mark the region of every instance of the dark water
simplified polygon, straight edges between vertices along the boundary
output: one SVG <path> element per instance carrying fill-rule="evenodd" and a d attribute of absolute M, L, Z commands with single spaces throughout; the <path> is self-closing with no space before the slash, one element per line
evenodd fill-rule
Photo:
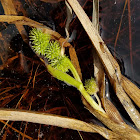
<path fill-rule="evenodd" d="M 28 110 L 31 106 L 31 110 L 52 113 L 60 115 L 67 116 L 90 122 L 98 122 L 96 118 L 85 109 L 81 101 L 79 92 L 74 88 L 68 86 L 52 77 L 47 71 L 44 65 L 34 53 L 31 49 L 28 42 L 24 42 L 20 34 L 15 25 L 4 22 L 5 23 L 0 23 L 0 29 L 2 36 L 0 39 L 0 64 L 3 64 L 0 70 L 0 92 L 4 92 L 4 94 L 0 94 L 0 107 L 9 108 L 15 108 L 19 100 L 25 92 L 26 96 L 21 101 L 17 109 L 23 109 Z M 100 21 L 101 35 L 104 40 L 112 52 L 119 61 L 123 73 L 139 84 L 140 84 L 140 73 L 139 60 L 140 56 L 139 41 L 139 2 L 137 1 L 131 1 L 131 39 L 130 36 L 130 29 L 128 19 L 128 7 L 126 6 L 122 20 L 119 37 L 115 47 L 114 45 L 122 14 L 125 1 L 121 0 L 112 1 L 100 0 Z M 64 1 L 57 3 L 47 3 L 37 0 L 36 1 L 30 0 L 18 0 L 14 2 L 18 15 L 23 15 L 41 23 L 60 33 L 64 38 L 65 36 L 66 10 Z M 35 139 L 39 137 L 42 139 L 50 139 L 81 140 L 80 136 L 81 135 L 83 139 L 104 139 L 97 134 L 92 134 L 80 132 L 80 134 L 77 131 L 63 129 L 56 127 L 22 122 L 10 123 L 15 128 L 19 130 L 23 133 L 25 131 L 25 127 L 27 124 L 26 134 Z M 70 27 L 70 35 L 76 29 L 76 39 L 71 43 L 75 48 L 79 61 L 82 73 L 83 81 L 94 75 L 93 61 L 92 46 L 90 41 L 82 26 L 76 16 L 74 14 Z M 90 18 L 92 18 L 92 1 L 88 0 L 79 0 L 79 1 Z M 7 134 L 7 139 L 15 139 L 20 136 L 21 139 L 23 137 L 11 129 L 7 129 L 1 137 Z M 24 26 L 28 36 L 30 28 L 29 26 Z M 0 4 L 0 15 L 4 14 L 4 10 Z M 12 88 L 7 91 L 4 90 L 8 87 Z M 4 124 L 0 123 L 0 128 L 2 128 Z M 35 81 L 33 80 L 36 73 Z M 67 48 L 65 52 L 69 52 Z M 14 58 L 12 60 L 8 58 Z M 29 39 L 27 35 L 27 40 Z"/>
<path fill-rule="evenodd" d="M 112 52 L 119 60 L 123 61 L 122 65 L 124 65 L 124 74 L 128 76 L 131 79 L 139 84 L 140 84 L 140 66 L 139 68 L 140 62 L 140 54 L 139 43 L 140 31 L 139 33 L 140 27 L 139 28 L 140 22 L 139 14 L 140 10 L 140 4 L 138 0 L 128 1 L 129 3 L 130 1 L 130 9 L 127 2 L 126 7 L 125 6 L 125 0 L 114 0 L 110 1 L 108 0 L 106 1 L 101 1 L 100 4 L 100 24 L 102 29 L 101 30 L 101 35 L 104 40 L 109 47 Z M 117 36 L 118 31 L 119 33 L 118 37 Z M 116 38 L 118 38 L 117 41 L 116 42 Z"/>

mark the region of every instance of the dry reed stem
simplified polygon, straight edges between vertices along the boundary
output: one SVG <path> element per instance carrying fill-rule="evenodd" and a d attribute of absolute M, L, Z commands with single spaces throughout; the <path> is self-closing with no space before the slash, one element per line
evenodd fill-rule
<path fill-rule="evenodd" d="M 93 7 L 92 18 L 92 22 L 97 31 L 99 31 L 99 0 L 93 0 Z"/>
<path fill-rule="evenodd" d="M 114 132 L 124 138 L 121 139 L 124 140 L 124 139 L 131 140 L 139 140 L 140 138 L 140 133 L 128 125 L 122 122 L 119 122 L 119 124 L 116 120 L 116 123 L 113 118 L 113 120 L 106 114 L 101 114 L 101 112 L 99 112 L 93 109 L 87 102 L 84 98 L 82 99 L 83 103 L 92 114 L 97 118 L 105 125 Z"/>
<path fill-rule="evenodd" d="M 121 102 L 123 106 L 133 121 L 137 127 L 138 128 L 140 129 L 140 115 L 138 111 L 136 109 L 132 102 L 127 95 L 123 89 L 121 85 L 121 74 L 120 69 L 118 64 L 111 54 L 104 42 L 100 36 L 98 32 L 94 27 L 92 23 L 86 14 L 83 9 L 80 5 L 77 0 L 67 0 L 71 6 L 75 13 L 79 19 L 84 28 L 92 42 L 99 56 L 109 78 L 112 85 L 113 86 L 117 96 Z"/>
<path fill-rule="evenodd" d="M 103 106 L 105 109 L 105 104 L 104 106 L 105 100 L 105 75 L 103 67 L 103 65 L 102 65 L 100 60 L 97 54 L 97 53 L 94 52 L 93 54 L 94 60 L 94 75 L 96 79 L 97 84 L 99 88 L 99 96 L 101 100 Z"/>
<path fill-rule="evenodd" d="M 30 111 L 17 110 L 13 109 L 14 110 L 8 109 L 0 109 L 0 120 L 20 121 L 25 121 L 35 123 L 50 125 L 66 128 L 72 129 L 75 130 L 87 132 L 98 133 L 107 139 L 120 139 L 121 137 L 117 134 L 103 127 L 101 127 L 97 125 L 89 124 L 85 122 L 78 120 L 66 117 L 44 113 L 42 113 Z"/>
<path fill-rule="evenodd" d="M 104 103 L 105 103 L 104 99 L 105 101 L 105 75 L 104 71 L 103 66 L 99 58 L 99 57 L 95 51 L 95 49 L 93 53 L 94 67 L 94 74 L 97 84 L 99 88 L 99 96 L 101 100 L 103 106 L 105 109 Z M 92 22 L 97 31 L 99 32 L 99 0 L 93 0 L 93 7 L 92 18 Z"/>

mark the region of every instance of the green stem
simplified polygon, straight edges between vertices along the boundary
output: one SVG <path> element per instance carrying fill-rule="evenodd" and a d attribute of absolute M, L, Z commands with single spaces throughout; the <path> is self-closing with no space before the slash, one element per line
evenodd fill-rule
<path fill-rule="evenodd" d="M 49 65 L 46 65 L 48 70 L 50 74 L 59 80 L 60 80 L 68 84 L 69 85 L 76 87 L 81 93 L 89 104 L 95 109 L 104 113 L 105 113 L 104 111 L 92 98 L 86 91 L 82 83 L 83 82 L 80 82 L 75 79 L 69 75 L 63 72 L 56 69 Z"/>
<path fill-rule="evenodd" d="M 66 73 L 65 73 L 54 68 L 50 65 L 46 65 L 49 73 L 54 77 L 58 79 L 59 80 L 60 80 L 68 84 L 69 85 L 71 85 L 77 88 L 79 88 L 82 83 L 83 82 L 80 82 L 76 80 L 72 77 Z"/>
<path fill-rule="evenodd" d="M 83 85 L 83 84 L 79 87 L 78 91 L 79 90 L 88 103 L 95 109 L 104 113 L 106 112 L 102 109 L 103 108 L 99 106 L 93 99 L 86 91 Z"/>
<path fill-rule="evenodd" d="M 69 68 L 72 73 L 74 77 L 77 81 L 81 82 L 81 80 L 78 73 L 77 72 L 77 71 L 73 65 L 69 58 L 66 57 L 68 65 L 69 65 Z"/>

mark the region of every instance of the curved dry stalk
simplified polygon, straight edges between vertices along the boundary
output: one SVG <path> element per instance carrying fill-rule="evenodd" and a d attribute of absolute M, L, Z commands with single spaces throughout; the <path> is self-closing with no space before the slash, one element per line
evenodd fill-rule
<path fill-rule="evenodd" d="M 123 106 L 133 121 L 137 127 L 138 128 L 140 129 L 140 115 L 139 113 L 134 106 L 132 102 L 127 95 L 123 89 L 121 85 L 121 74 L 120 69 L 118 64 L 111 54 L 108 49 L 98 32 L 95 28 L 90 20 L 86 14 L 83 9 L 80 5 L 77 0 L 67 0 L 71 6 L 75 13 L 79 19 L 84 28 L 92 42 L 99 56 L 109 78 L 112 85 L 113 86 L 117 96 L 121 102 Z"/>
<path fill-rule="evenodd" d="M 83 103 L 92 114 L 97 118 L 105 125 L 114 132 L 123 137 L 123 139 L 132 140 L 139 140 L 140 138 L 140 133 L 128 125 L 123 122 L 123 121 L 118 123 L 117 120 L 115 122 L 114 119 L 111 119 L 110 116 L 109 116 L 106 114 L 104 114 L 95 110 L 88 104 L 84 98 L 82 99 Z M 117 119 L 119 119 L 118 117 Z"/>
<path fill-rule="evenodd" d="M 63 42 L 65 42 L 64 45 L 64 47 L 71 46 L 71 44 L 67 42 L 67 40 L 62 37 L 59 33 L 52 30 L 46 26 L 40 23 L 28 18 L 24 16 L 20 16 L 6 15 L 0 15 L 0 22 L 6 22 L 10 24 L 26 25 L 36 28 L 38 28 L 43 29 L 41 30 L 45 33 L 47 33 L 51 35 L 59 41 L 62 46 Z"/>
<path fill-rule="evenodd" d="M 104 106 L 105 100 L 105 74 L 102 63 L 101 62 L 98 56 L 95 52 L 94 50 L 93 54 L 94 64 L 94 74 L 97 84 L 99 88 L 99 96 L 101 100 L 101 102 L 104 108 L 105 108 L 105 104 Z"/>
<path fill-rule="evenodd" d="M 98 133 L 107 139 L 117 139 L 117 140 L 121 139 L 121 136 L 103 127 L 96 125 L 91 124 L 78 120 L 72 118 L 64 117 L 56 115 L 44 113 L 42 113 L 30 111 L 17 110 L 13 109 L 14 110 L 8 109 L 0 109 L 0 120 L 20 121 L 24 121 L 36 123 L 50 125 L 66 128 L 72 129 L 75 130 L 87 132 Z"/>
<path fill-rule="evenodd" d="M 27 25 L 32 26 L 32 25 L 36 27 L 40 27 L 42 26 L 46 27 L 44 25 L 40 23 L 28 18 L 24 16 L 10 15 L 0 15 L 0 22 L 6 22 L 10 24 L 16 23 L 16 22 L 23 25 Z"/>
<path fill-rule="evenodd" d="M 93 53 L 94 69 L 94 74 L 97 84 L 99 88 L 99 96 L 102 102 L 103 107 L 105 108 L 104 104 L 105 100 L 104 102 L 105 96 L 105 74 L 102 63 L 101 62 L 99 58 L 99 57 L 95 51 L 94 49 Z M 92 18 L 92 22 L 97 31 L 100 33 L 99 30 L 99 0 L 93 0 L 93 7 Z"/>
<path fill-rule="evenodd" d="M 46 26 L 40 23 L 30 19 L 24 16 L 20 16 L 6 15 L 0 15 L 0 22 L 6 22 L 10 24 L 26 25 L 36 28 L 38 28 L 43 29 L 41 30 L 45 33 L 47 33 L 51 35 L 59 41 L 62 46 L 62 43 L 64 47 L 71 47 L 71 44 L 67 42 L 67 40 L 62 37 L 59 33 L 52 30 Z"/>
<path fill-rule="evenodd" d="M 99 31 L 99 0 L 93 0 L 93 7 L 92 18 L 92 22 L 95 28 Z"/>

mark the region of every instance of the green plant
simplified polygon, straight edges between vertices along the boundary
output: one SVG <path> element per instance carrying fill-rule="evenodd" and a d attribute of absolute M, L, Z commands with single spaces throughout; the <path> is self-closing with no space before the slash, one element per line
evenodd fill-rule
<path fill-rule="evenodd" d="M 63 81 L 69 85 L 76 87 L 81 93 L 89 104 L 95 109 L 99 111 L 104 112 L 104 111 L 93 99 L 89 94 L 91 94 L 91 92 L 97 92 L 97 86 L 95 81 L 92 77 L 91 81 L 86 82 L 86 86 L 85 87 L 84 87 L 82 82 L 77 72 L 69 58 L 64 54 L 61 54 L 61 47 L 58 41 L 54 40 L 51 40 L 51 36 L 48 34 L 43 33 L 42 31 L 34 28 L 30 33 L 30 38 L 32 41 L 33 46 L 32 46 L 34 50 L 37 54 L 41 54 L 43 56 L 48 59 L 49 64 L 46 64 L 46 66 L 50 74 L 59 80 Z M 73 75 L 73 77 L 66 73 L 69 71 L 71 71 Z M 86 90 L 85 88 L 86 87 Z"/>
<path fill-rule="evenodd" d="M 85 88 L 87 92 L 91 95 L 93 95 L 98 92 L 98 89 L 95 79 L 91 77 L 91 79 L 86 80 L 85 83 Z"/>

